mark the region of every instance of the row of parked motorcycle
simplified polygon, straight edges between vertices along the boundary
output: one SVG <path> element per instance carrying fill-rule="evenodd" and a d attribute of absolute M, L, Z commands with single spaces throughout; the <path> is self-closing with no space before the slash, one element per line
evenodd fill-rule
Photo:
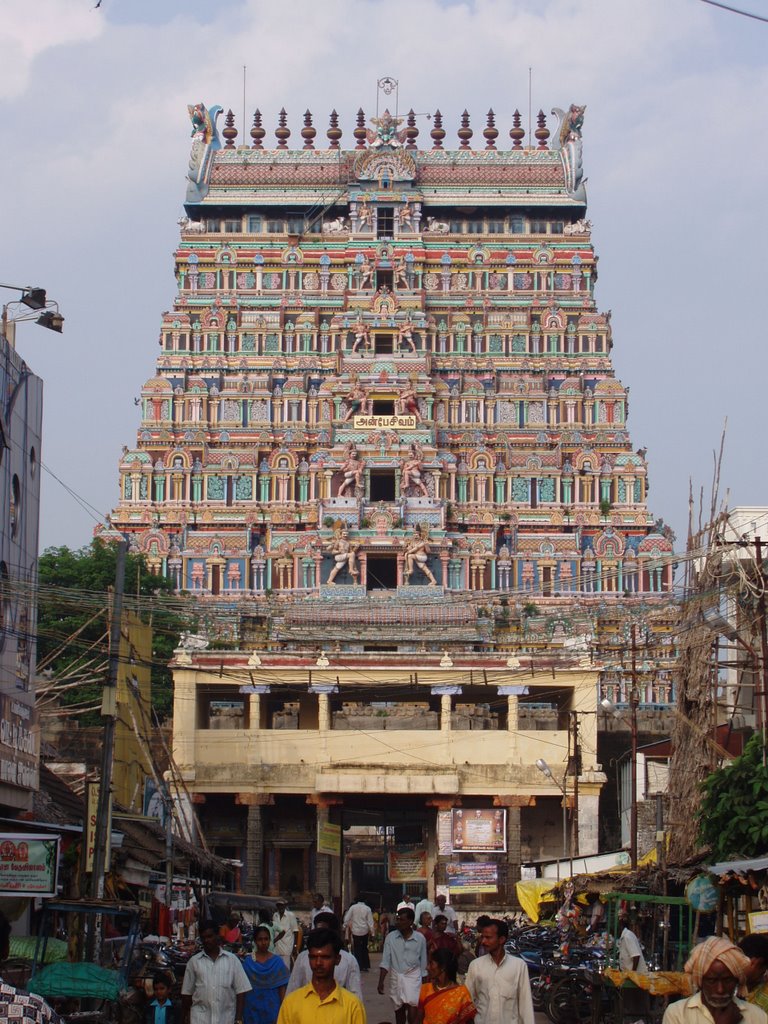
<path fill-rule="evenodd" d="M 606 964 L 605 938 L 593 936 L 577 944 L 563 942 L 563 934 L 556 927 L 532 926 L 512 930 L 506 948 L 509 953 L 524 960 L 528 967 L 534 1006 L 535 1010 L 544 1012 L 553 1024 L 585 1024 L 593 1019 L 595 1012 L 594 1000 L 598 999 L 606 1005 L 600 1007 L 600 1018 L 610 1016 L 612 993 L 598 982 Z"/>

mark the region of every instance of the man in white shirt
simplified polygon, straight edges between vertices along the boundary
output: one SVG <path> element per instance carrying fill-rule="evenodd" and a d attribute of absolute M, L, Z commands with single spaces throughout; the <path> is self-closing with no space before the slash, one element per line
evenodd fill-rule
<path fill-rule="evenodd" d="M 285 900 L 279 898 L 276 902 L 276 911 L 273 917 L 273 925 L 275 932 L 273 941 L 276 955 L 280 956 L 289 970 L 291 969 L 291 960 L 295 945 L 298 932 L 298 923 L 294 914 L 288 910 Z"/>
<path fill-rule="evenodd" d="M 204 922 L 199 929 L 203 947 L 202 951 L 192 956 L 186 966 L 182 987 L 182 1024 L 242 1024 L 245 993 L 251 992 L 251 984 L 237 956 L 220 948 L 220 937 L 218 927 L 214 922 Z"/>
<path fill-rule="evenodd" d="M 361 988 L 360 969 L 357 961 L 352 954 L 342 949 L 339 953 L 339 961 L 334 968 L 334 978 L 338 985 L 346 989 L 362 1001 L 363 997 Z M 308 948 L 298 953 L 286 990 L 286 995 L 310 983 L 312 976 Z M 318 912 L 316 919 L 317 928 L 326 928 L 340 936 L 340 928 L 338 918 L 331 912 Z"/>
<path fill-rule="evenodd" d="M 481 935 L 482 945 L 488 955 L 478 957 L 469 964 L 465 984 L 478 1011 L 474 1024 L 534 1024 L 534 1012 L 527 966 L 522 959 L 506 954 L 505 946 L 508 936 L 508 927 L 505 921 L 493 920 L 483 927 Z"/>
<path fill-rule="evenodd" d="M 383 996 L 385 979 L 389 974 L 389 994 L 395 1008 L 395 1019 L 397 1024 L 415 1024 L 421 987 L 427 968 L 427 950 L 425 937 L 414 929 L 414 913 L 410 908 L 404 908 L 396 912 L 396 930 L 388 932 L 383 949 L 378 987 L 378 993 Z"/>
<path fill-rule="evenodd" d="M 457 930 L 457 916 L 456 912 L 451 905 L 447 904 L 445 895 L 441 894 L 435 897 L 435 912 L 433 917 L 440 915 L 445 916 L 448 923 L 446 927 L 446 931 L 456 934 Z"/>
<path fill-rule="evenodd" d="M 319 893 L 315 893 L 313 896 L 313 908 L 310 913 L 310 931 L 316 927 L 317 927 L 316 920 L 317 915 L 321 913 L 333 913 L 332 909 L 325 901 L 325 897 Z"/>
<path fill-rule="evenodd" d="M 620 922 L 623 926 L 618 945 L 619 951 L 619 969 L 625 972 L 632 971 L 642 973 L 649 973 L 638 937 L 632 929 L 630 920 L 628 916 L 622 915 Z"/>
<path fill-rule="evenodd" d="M 399 911 L 404 908 L 408 908 L 415 911 L 415 906 L 413 900 L 407 895 L 397 904 L 396 911 Z"/>
<path fill-rule="evenodd" d="M 345 934 L 351 937 L 353 953 L 361 971 L 366 972 L 370 969 L 370 961 L 368 947 L 368 939 L 374 935 L 374 924 L 372 912 L 368 906 L 361 898 L 351 905 L 344 916 L 343 923 Z"/>

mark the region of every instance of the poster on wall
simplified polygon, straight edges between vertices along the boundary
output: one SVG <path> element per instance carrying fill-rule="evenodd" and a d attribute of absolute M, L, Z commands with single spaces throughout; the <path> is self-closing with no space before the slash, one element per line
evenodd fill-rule
<path fill-rule="evenodd" d="M 507 848 L 506 843 L 506 810 L 501 808 L 484 809 L 476 808 L 455 808 L 451 811 L 452 821 L 452 853 L 505 853 Z"/>
<path fill-rule="evenodd" d="M 494 863 L 457 862 L 446 864 L 446 873 L 449 889 L 452 894 L 463 895 L 498 892 L 498 865 Z"/>
<path fill-rule="evenodd" d="M 406 850 L 389 849 L 388 854 L 388 873 L 389 881 L 395 883 L 403 883 L 419 881 L 425 881 L 427 877 L 426 851 L 422 849 Z"/>
<path fill-rule="evenodd" d="M 51 897 L 57 894 L 60 835 L 51 835 L 6 833 L 0 835 L 0 895 Z"/>

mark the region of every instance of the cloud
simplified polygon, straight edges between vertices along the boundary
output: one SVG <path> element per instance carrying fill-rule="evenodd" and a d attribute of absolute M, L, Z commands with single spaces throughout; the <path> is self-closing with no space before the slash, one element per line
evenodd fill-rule
<path fill-rule="evenodd" d="M 708 481 L 710 456 L 726 410 L 732 418 L 726 479 L 742 502 L 761 501 L 760 485 L 748 454 L 761 431 L 762 326 L 753 297 L 762 293 L 763 178 L 768 154 L 755 97 L 765 96 L 768 76 L 763 29 L 692 0 L 482 0 L 455 4 L 437 0 L 285 0 L 281 5 L 245 0 L 208 4 L 163 0 L 162 18 L 151 5 L 107 0 L 94 12 L 92 0 L 6 0 L 0 25 L 0 112 L 13 157 L 0 162 L 8 277 L 46 285 L 68 318 L 63 337 L 52 342 L 27 324 L 20 336 L 24 356 L 46 380 L 45 462 L 104 512 L 116 500 L 117 460 L 122 443 L 133 444 L 138 420 L 131 400 L 154 370 L 161 312 L 173 302 L 172 251 L 183 201 L 190 140 L 186 104 L 198 100 L 234 109 L 241 142 L 259 105 L 271 145 L 280 107 L 287 108 L 293 143 L 298 146 L 303 111 L 311 109 L 321 145 L 330 111 L 336 107 L 348 146 L 358 106 L 371 116 L 377 107 L 376 78 L 389 74 L 400 80 L 399 111 L 443 112 L 448 146 L 455 145 L 461 111 L 468 108 L 478 147 L 486 113 L 493 106 L 503 148 L 516 107 L 528 122 L 528 68 L 532 68 L 532 111 L 585 102 L 584 155 L 596 247 L 600 256 L 599 307 L 613 309 L 617 371 L 633 389 L 630 428 L 635 444 L 648 444 L 654 509 L 680 529 L 685 520 L 686 476 Z M 47 482 L 42 525 L 45 542 L 84 543 L 92 522 Z M 431 122 L 420 116 L 420 144 L 428 148 Z M 242 65 L 248 66 L 245 123 L 242 112 Z"/>
<path fill-rule="evenodd" d="M 103 30 L 103 19 L 92 3 L 60 0 L 4 0 L 0 23 L 0 65 L 4 71 L 0 79 L 0 101 L 22 96 L 36 70 L 36 61 L 53 49 L 66 47 L 98 38 Z"/>

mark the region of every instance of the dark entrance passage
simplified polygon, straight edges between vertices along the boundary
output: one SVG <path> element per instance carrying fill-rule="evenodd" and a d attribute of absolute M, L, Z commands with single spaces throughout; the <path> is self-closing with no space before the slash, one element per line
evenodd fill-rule
<path fill-rule="evenodd" d="M 397 564 L 396 557 L 388 556 L 373 556 L 369 555 L 367 559 L 367 590 L 390 589 L 395 589 L 397 585 Z"/>
<path fill-rule="evenodd" d="M 393 354 L 393 336 L 390 334 L 377 334 L 374 340 L 375 354 Z"/>
<path fill-rule="evenodd" d="M 390 416 L 394 415 L 394 399 L 374 399 L 372 403 L 372 414 L 378 416 Z"/>
<path fill-rule="evenodd" d="M 390 470 L 372 470 L 370 478 L 370 498 L 371 502 L 384 501 L 390 502 L 396 500 L 395 487 L 395 472 L 393 468 Z"/>

